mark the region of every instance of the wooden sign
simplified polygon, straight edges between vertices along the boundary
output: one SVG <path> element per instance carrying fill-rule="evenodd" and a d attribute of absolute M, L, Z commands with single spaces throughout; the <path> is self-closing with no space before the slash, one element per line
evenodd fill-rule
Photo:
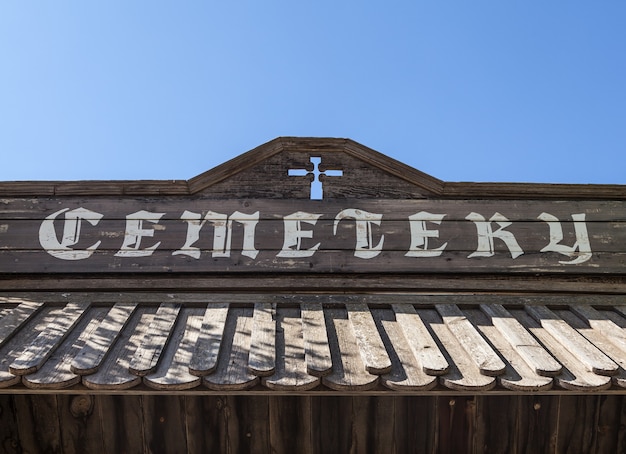
<path fill-rule="evenodd" d="M 0 213 L 0 273 L 167 272 L 277 272 L 524 273 L 623 273 L 626 265 L 626 201 L 615 200 L 440 199 L 426 193 L 433 188 L 423 183 L 410 192 L 404 179 L 394 186 L 388 170 L 392 166 L 376 155 L 377 161 L 359 170 L 360 175 L 384 174 L 375 180 L 350 177 L 350 167 L 357 167 L 354 155 L 341 164 L 341 154 L 333 150 L 332 169 L 321 167 L 322 158 L 309 158 L 314 166 L 305 165 L 311 151 L 292 151 L 289 162 L 280 161 L 284 153 L 265 156 L 248 169 L 238 170 L 196 194 L 141 197 L 135 196 L 112 197 L 103 195 L 3 198 Z M 258 174 L 272 181 L 278 189 L 284 179 L 293 197 L 267 196 L 265 189 L 255 192 L 255 187 L 260 185 Z M 273 158 L 275 175 L 261 172 Z M 243 197 L 224 199 L 226 187 Z M 295 177 L 306 190 L 296 191 L 292 183 Z M 345 175 L 352 183 L 348 186 L 338 183 Z M 412 197 L 398 197 L 398 193 L 409 191 Z M 389 188 L 375 186 L 381 178 Z M 293 161 L 305 162 L 299 170 Z"/>

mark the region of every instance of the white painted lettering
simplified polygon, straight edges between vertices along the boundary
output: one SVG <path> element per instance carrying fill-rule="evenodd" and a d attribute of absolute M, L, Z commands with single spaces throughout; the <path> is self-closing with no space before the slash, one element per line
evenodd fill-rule
<path fill-rule="evenodd" d="M 356 220 L 356 239 L 355 256 L 364 259 L 368 259 L 378 256 L 382 250 L 384 239 L 384 235 L 382 235 L 377 245 L 373 247 L 373 241 L 372 224 L 380 226 L 383 215 L 356 209 L 345 209 L 336 215 L 332 234 L 336 234 L 338 225 L 341 220 L 348 218 Z"/>
<path fill-rule="evenodd" d="M 165 213 L 155 213 L 142 210 L 126 216 L 126 220 L 125 237 L 122 246 L 115 256 L 122 257 L 143 257 L 152 255 L 161 243 L 159 242 L 145 249 L 140 249 L 141 241 L 143 237 L 153 237 L 154 233 L 154 229 L 143 229 L 143 223 L 148 222 L 156 224 Z"/>
<path fill-rule="evenodd" d="M 515 259 L 524 253 L 517 241 L 512 233 L 504 230 L 504 229 L 512 224 L 508 219 L 501 214 L 496 212 L 488 221 L 481 215 L 472 211 L 465 219 L 474 222 L 477 229 L 478 239 L 478 245 L 476 251 L 470 254 L 467 258 L 480 257 L 490 257 L 495 254 L 494 241 L 494 237 L 503 241 L 509 250 L 512 258 Z M 494 222 L 500 227 L 495 231 L 493 231 L 491 224 Z"/>
<path fill-rule="evenodd" d="M 317 250 L 321 243 L 318 243 L 313 247 L 306 249 L 301 249 L 301 242 L 303 238 L 312 238 L 313 234 L 313 230 L 302 230 L 302 222 L 311 225 L 315 225 L 321 214 L 313 214 L 299 211 L 283 217 L 284 223 L 284 242 L 282 250 L 277 255 L 277 257 L 291 258 L 302 257 L 311 257 Z"/>
<path fill-rule="evenodd" d="M 560 244 L 563 239 L 563 232 L 560 220 L 556 217 L 548 213 L 544 212 L 538 216 L 539 219 L 548 223 L 550 231 L 550 242 L 546 247 L 542 248 L 540 252 L 556 252 L 574 259 L 567 261 L 559 261 L 560 264 L 579 264 L 588 261 L 592 256 L 591 247 L 585 221 L 585 213 L 572 214 L 573 221 L 576 240 L 572 247 Z"/>
<path fill-rule="evenodd" d="M 70 247 L 78 243 L 80 236 L 82 221 L 83 219 L 93 226 L 96 226 L 103 217 L 103 215 L 81 207 L 70 211 L 68 208 L 62 209 L 46 217 L 42 223 L 39 230 L 39 240 L 42 247 L 51 255 L 57 258 L 65 260 L 82 260 L 90 257 L 102 241 L 98 241 L 84 250 L 75 250 Z M 65 219 L 62 238 L 59 243 L 54 226 L 55 218 L 65 212 Z"/>
<path fill-rule="evenodd" d="M 431 249 L 428 248 L 428 238 L 439 238 L 439 230 L 431 230 L 427 228 L 426 223 L 431 222 L 435 224 L 440 225 L 446 214 L 433 214 L 425 211 L 421 211 L 409 217 L 411 237 L 411 243 L 409 251 L 404 255 L 408 257 L 433 257 L 440 256 L 447 245 L 447 242 L 437 248 Z"/>
<path fill-rule="evenodd" d="M 198 247 L 192 245 L 199 240 L 200 231 L 207 221 L 213 224 L 214 228 L 214 235 L 212 257 L 230 257 L 232 240 L 232 231 L 233 221 L 243 224 L 244 230 L 243 248 L 241 254 L 254 259 L 257 255 L 259 251 L 255 249 L 254 239 L 256 226 L 259 220 L 259 211 L 252 214 L 246 214 L 236 211 L 229 217 L 228 215 L 209 211 L 202 220 L 201 214 L 186 211 L 181 215 L 181 219 L 186 221 L 188 225 L 186 241 L 182 248 L 172 253 L 172 255 L 187 255 L 194 258 L 199 259 L 201 252 Z"/>

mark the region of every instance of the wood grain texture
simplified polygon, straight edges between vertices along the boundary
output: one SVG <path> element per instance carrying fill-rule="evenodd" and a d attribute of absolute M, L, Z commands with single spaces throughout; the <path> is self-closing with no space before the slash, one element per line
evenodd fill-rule
<path fill-rule="evenodd" d="M 367 305 L 363 303 L 353 303 L 346 306 L 349 320 L 351 324 L 357 342 L 359 354 L 360 354 L 366 369 L 370 373 L 380 375 L 390 372 L 392 366 L 384 344 L 381 338 L 371 313 Z"/>
<path fill-rule="evenodd" d="M 96 330 L 87 340 L 84 347 L 78 353 L 72 362 L 71 369 L 74 373 L 81 375 L 91 374 L 95 372 L 121 333 L 128 322 L 137 305 L 136 303 L 118 303 L 113 306 Z"/>
<path fill-rule="evenodd" d="M 122 390 L 132 388 L 141 382 L 141 377 L 131 373 L 129 369 L 130 361 L 133 357 L 144 337 L 148 335 L 148 330 L 154 318 L 155 308 L 146 307 L 137 309 L 113 346 L 109 355 L 107 355 L 100 367 L 92 374 L 84 376 L 82 380 L 83 385 L 89 389 L 100 390 Z"/>
<path fill-rule="evenodd" d="M 552 377 L 547 377 L 537 373 L 536 370 L 530 367 L 527 361 L 521 357 L 520 350 L 510 343 L 508 339 L 492 324 L 487 316 L 482 312 L 476 309 L 465 309 L 464 312 L 472 323 L 479 331 L 499 353 L 502 357 L 506 364 L 506 368 L 504 372 L 497 377 L 498 384 L 507 389 L 514 391 L 544 391 L 552 388 L 553 382 Z M 545 355 L 550 355 L 542 349 L 537 342 L 537 348 L 541 349 Z M 562 367 L 557 363 L 559 373 Z"/>
<path fill-rule="evenodd" d="M 427 374 L 415 355 L 404 336 L 398 322 L 393 320 L 393 314 L 391 310 L 385 310 L 379 309 L 372 312 L 379 328 L 381 336 L 391 361 L 392 367 L 389 373 L 382 375 L 381 380 L 382 384 L 390 389 L 402 391 L 426 391 L 435 387 L 438 383 L 437 377 L 433 374 Z"/>
<path fill-rule="evenodd" d="M 271 375 L 275 372 L 276 358 L 276 319 L 275 315 L 276 305 L 272 303 L 255 303 L 254 308 L 249 357 L 248 362 L 248 367 L 253 374 L 260 376 L 266 376 Z"/>
<path fill-rule="evenodd" d="M 303 325 L 298 308 L 284 308 L 277 313 L 276 345 L 276 365 L 275 372 L 270 376 L 263 379 L 263 384 L 268 388 L 274 390 L 287 391 L 310 390 L 316 388 L 320 383 L 320 379 L 308 373 L 305 355 L 305 349 L 303 333 Z"/>
<path fill-rule="evenodd" d="M 242 390 L 250 388 L 259 383 L 259 377 L 250 373 L 248 366 L 250 348 L 253 312 L 251 308 L 232 309 L 227 321 L 217 367 L 214 373 L 203 377 L 203 384 L 213 390 Z"/>
<path fill-rule="evenodd" d="M 614 375 L 618 370 L 618 366 L 609 358 L 589 342 L 564 321 L 557 316 L 550 310 L 544 306 L 528 306 L 524 309 L 548 332 L 591 371 L 597 374 L 606 375 Z"/>
<path fill-rule="evenodd" d="M 73 359 L 85 344 L 87 340 L 93 336 L 98 326 L 101 322 L 106 312 L 105 308 L 93 308 L 83 317 L 68 334 L 60 345 L 53 352 L 36 372 L 24 376 L 22 380 L 25 386 L 35 389 L 61 389 L 71 386 L 80 382 L 81 378 L 71 370 L 71 363 Z"/>
<path fill-rule="evenodd" d="M 535 336 L 538 340 L 563 366 L 562 373 L 554 377 L 555 383 L 564 389 L 578 391 L 601 391 L 607 389 L 611 386 L 611 377 L 600 375 L 593 373 L 587 365 L 582 362 L 580 357 L 572 352 L 572 349 L 560 343 L 538 322 L 533 318 L 524 310 L 511 310 L 510 313 L 527 329 Z"/>
<path fill-rule="evenodd" d="M 301 314 L 307 372 L 311 375 L 318 377 L 326 375 L 332 371 L 332 364 L 331 355 L 322 304 L 318 303 L 307 302 L 301 304 Z"/>
<path fill-rule="evenodd" d="M 544 376 L 554 376 L 559 374 L 562 368 L 561 366 L 536 340 L 501 304 L 481 304 L 480 309 L 489 317 L 492 324 L 510 345 L 514 348 L 516 352 L 536 374 Z M 487 336 L 490 340 L 495 333 Z"/>
<path fill-rule="evenodd" d="M 140 376 L 144 376 L 153 372 L 156 368 L 160 359 L 162 351 L 166 346 L 171 335 L 181 307 L 179 304 L 162 303 L 156 312 L 149 328 L 148 333 L 143 339 L 141 344 L 135 353 L 129 365 L 130 372 Z"/>
<path fill-rule="evenodd" d="M 444 322 L 448 328 L 453 334 L 475 363 L 482 374 L 490 376 L 496 376 L 502 374 L 505 369 L 505 364 L 480 334 L 476 330 L 474 326 L 467 319 L 465 315 L 456 305 L 448 304 L 437 304 L 436 309 L 442 317 Z"/>
<path fill-rule="evenodd" d="M 147 375 L 143 378 L 143 382 L 149 387 L 164 390 L 180 390 L 196 388 L 202 382 L 198 376 L 190 374 L 189 366 L 192 355 L 200 330 L 202 322 L 202 309 L 183 309 L 180 320 L 175 326 L 165 349 L 162 354 L 162 358 L 154 372 Z"/>
<path fill-rule="evenodd" d="M 368 372 L 361 356 L 356 337 L 346 311 L 339 309 L 326 309 L 326 323 L 333 366 L 332 372 L 322 378 L 324 384 L 332 389 L 340 391 L 351 391 L 372 389 L 378 385 L 379 377 Z"/>
<path fill-rule="evenodd" d="M 204 315 L 201 328 L 191 360 L 189 364 L 189 372 L 194 375 L 203 376 L 214 372 L 217 366 L 217 363 L 229 309 L 229 303 L 211 303 L 206 309 Z"/>
<path fill-rule="evenodd" d="M 9 367 L 9 371 L 15 375 L 23 375 L 31 373 L 39 369 L 61 343 L 65 337 L 71 333 L 73 328 L 79 321 L 89 306 L 89 303 L 70 303 L 65 307 L 56 311 L 54 321 L 43 330 L 39 334 L 23 353 L 13 361 Z"/>
<path fill-rule="evenodd" d="M 446 373 L 449 369 L 449 365 L 420 316 L 412 305 L 402 304 L 392 304 L 392 308 L 394 312 L 397 322 L 413 353 L 418 360 L 424 372 L 429 375 L 441 375 Z"/>
<path fill-rule="evenodd" d="M 8 313 L 0 318 L 0 347 L 6 343 L 20 328 L 25 323 L 36 314 L 38 310 L 42 308 L 43 304 L 42 302 L 27 301 L 22 301 L 15 307 L 9 310 Z"/>
<path fill-rule="evenodd" d="M 434 333 L 441 346 L 445 346 L 445 350 L 442 350 L 450 367 L 447 373 L 440 376 L 440 383 L 445 386 L 453 390 L 477 392 L 486 391 L 495 387 L 496 381 L 494 377 L 489 376 L 482 374 L 476 362 L 468 353 L 465 347 L 461 344 L 459 340 L 450 330 L 448 324 L 445 324 L 438 312 L 433 309 L 420 309 L 418 312 L 421 318 L 429 327 Z"/>

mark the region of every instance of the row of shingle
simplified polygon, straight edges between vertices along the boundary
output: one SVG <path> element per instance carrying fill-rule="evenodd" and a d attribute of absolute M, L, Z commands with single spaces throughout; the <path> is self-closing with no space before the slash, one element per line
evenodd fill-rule
<path fill-rule="evenodd" d="M 551 309 L 543 305 L 507 306 L 492 303 L 477 306 L 392 304 L 371 307 L 364 303 L 322 306 L 319 302 L 289 306 L 261 303 L 247 305 L 211 304 L 205 307 L 168 303 L 150 306 L 131 303 L 91 306 L 87 303 L 69 303 L 63 306 L 51 306 L 40 302 L 24 301 L 0 307 L 0 388 L 22 383 L 29 388 L 61 389 L 82 383 L 86 388 L 106 390 L 129 389 L 142 383 L 155 389 L 178 390 L 206 387 L 213 390 L 246 390 L 260 384 L 274 391 L 304 391 L 324 387 L 340 391 L 375 390 L 381 387 L 403 391 L 425 391 L 437 388 L 476 392 L 496 388 L 517 391 L 544 391 L 556 387 L 572 390 L 594 391 L 626 386 L 626 319 L 623 305 L 600 311 L 587 304 Z"/>

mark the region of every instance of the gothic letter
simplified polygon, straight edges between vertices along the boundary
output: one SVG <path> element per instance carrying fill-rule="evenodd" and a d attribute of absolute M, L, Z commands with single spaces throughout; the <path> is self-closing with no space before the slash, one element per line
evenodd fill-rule
<path fill-rule="evenodd" d="M 428 212 L 422 211 L 413 215 L 409 216 L 411 235 L 411 243 L 409 251 L 404 255 L 410 257 L 431 257 L 440 256 L 447 245 L 447 242 L 437 248 L 430 250 L 428 248 L 428 238 L 439 238 L 439 230 L 429 230 L 426 226 L 426 222 L 430 222 L 439 225 L 446 214 L 432 214 Z"/>
<path fill-rule="evenodd" d="M 58 211 L 46 217 L 42 223 L 39 230 L 39 240 L 42 247 L 51 255 L 57 258 L 65 260 L 78 260 L 85 259 L 91 256 L 102 241 L 98 241 L 84 250 L 74 250 L 69 247 L 79 242 L 82 220 L 85 220 L 95 227 L 104 215 L 86 209 L 81 207 L 70 211 L 66 208 Z M 54 221 L 58 215 L 65 212 L 65 220 L 62 239 L 61 242 L 58 241 L 54 227 Z"/>
<path fill-rule="evenodd" d="M 299 211 L 284 217 L 284 226 L 285 230 L 284 237 L 284 242 L 282 250 L 278 253 L 277 257 L 311 257 L 319 247 L 321 243 L 318 243 L 309 249 L 301 250 L 301 242 L 302 238 L 312 238 L 313 234 L 312 230 L 301 230 L 301 223 L 303 222 L 311 225 L 315 225 L 321 214 L 313 214 Z"/>
<path fill-rule="evenodd" d="M 574 259 L 569 261 L 559 261 L 560 264 L 579 264 L 589 260 L 592 255 L 585 219 L 585 213 L 572 214 L 572 218 L 574 222 L 574 227 L 576 238 L 574 245 L 570 247 L 565 245 L 559 244 L 563 239 L 563 233 L 561 223 L 558 218 L 546 212 L 539 214 L 538 218 L 548 223 L 550 231 L 550 243 L 539 252 L 556 252 Z"/>
<path fill-rule="evenodd" d="M 478 235 L 478 243 L 477 250 L 468 256 L 468 258 L 477 257 L 489 257 L 493 256 L 495 252 L 494 247 L 494 238 L 498 238 L 504 242 L 509 250 L 512 258 L 515 259 L 524 253 L 512 233 L 504 230 L 507 227 L 512 224 L 506 217 L 497 212 L 487 221 L 482 215 L 472 212 L 465 218 L 475 223 Z M 491 225 L 494 221 L 500 227 L 494 232 Z"/>
<path fill-rule="evenodd" d="M 371 224 L 380 225 L 383 215 L 381 214 L 370 213 L 362 210 L 354 209 L 347 209 L 342 211 L 336 216 L 334 224 L 333 233 L 336 234 L 338 225 L 341 220 L 345 218 L 352 218 L 356 220 L 356 239 L 355 256 L 360 258 L 369 259 L 377 256 L 381 252 L 384 240 L 384 235 L 381 235 L 381 239 L 377 245 L 373 247 L 372 229 Z"/>
<path fill-rule="evenodd" d="M 254 246 L 254 239 L 255 229 L 259 219 L 259 211 L 252 214 L 246 214 L 236 211 L 229 217 L 225 214 L 217 213 L 209 211 L 201 221 L 201 214 L 185 211 L 180 218 L 184 220 L 188 223 L 188 228 L 186 241 L 182 248 L 172 253 L 174 255 L 184 254 L 192 257 L 198 259 L 201 252 L 199 248 L 192 245 L 199 240 L 199 235 L 201 229 L 207 221 L 211 222 L 214 226 L 213 257 L 230 257 L 232 237 L 232 226 L 234 220 L 244 226 L 244 234 L 242 255 L 247 256 L 254 259 L 258 253 Z"/>
<path fill-rule="evenodd" d="M 125 237 L 122 246 L 115 256 L 124 257 L 137 257 L 150 256 L 160 244 L 159 242 L 143 250 L 139 250 L 142 237 L 151 237 L 155 234 L 153 229 L 143 229 L 143 221 L 151 222 L 156 224 L 165 213 L 154 213 L 142 210 L 126 216 L 126 222 Z"/>

